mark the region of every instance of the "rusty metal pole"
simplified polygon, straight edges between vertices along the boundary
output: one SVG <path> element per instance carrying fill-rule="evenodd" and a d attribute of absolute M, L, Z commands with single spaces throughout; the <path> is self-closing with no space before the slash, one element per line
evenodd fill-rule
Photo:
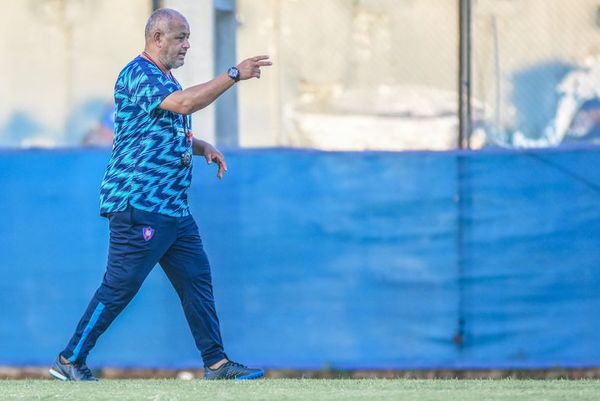
<path fill-rule="evenodd" d="M 459 0 L 459 30 L 460 34 L 459 45 L 459 126 L 458 149 L 470 149 L 470 143 L 471 121 L 472 116 L 471 103 L 471 0 Z"/>
<path fill-rule="evenodd" d="M 468 261 L 468 224 L 471 211 L 470 196 L 471 191 L 468 167 L 468 155 L 459 152 L 456 156 L 457 176 L 456 174 L 457 232 L 456 238 L 457 266 L 457 325 L 454 332 L 453 341 L 459 352 L 463 352 L 465 345 L 466 324 L 465 305 L 465 277 L 467 273 Z M 469 140 L 471 128 L 471 0 L 459 0 L 459 29 L 460 33 L 459 46 L 459 119 L 458 148 L 462 150 L 470 148 Z"/>

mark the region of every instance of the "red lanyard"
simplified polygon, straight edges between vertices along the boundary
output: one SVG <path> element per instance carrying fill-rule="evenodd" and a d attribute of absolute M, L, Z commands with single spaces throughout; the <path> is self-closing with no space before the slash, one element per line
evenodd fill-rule
<path fill-rule="evenodd" d="M 163 72 L 163 75 L 167 76 L 169 79 L 175 83 L 180 86 L 180 85 L 170 71 L 166 75 L 159 66 L 157 62 L 145 51 L 143 51 L 142 54 L 143 55 L 162 72 Z"/>
<path fill-rule="evenodd" d="M 142 54 L 153 64 L 162 72 L 162 70 L 159 66 L 157 62 L 145 51 L 143 51 Z M 166 74 L 163 72 L 164 75 L 172 76 L 172 75 L 169 70 L 168 74 Z"/>
<path fill-rule="evenodd" d="M 191 142 L 193 137 L 193 135 L 192 131 L 187 129 L 188 123 L 187 118 L 189 117 L 185 115 L 182 115 L 183 121 L 183 126 L 184 132 L 187 132 L 187 140 Z M 157 62 L 145 51 L 141 53 L 153 64 L 162 72 L 162 70 L 159 66 Z M 168 74 L 166 74 L 162 73 L 168 77 L 168 78 L 176 83 L 180 86 L 178 82 L 169 70 Z"/>

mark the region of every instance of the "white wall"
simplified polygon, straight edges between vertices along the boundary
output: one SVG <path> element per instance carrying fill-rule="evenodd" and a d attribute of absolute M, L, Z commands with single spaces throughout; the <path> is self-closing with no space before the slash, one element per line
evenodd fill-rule
<path fill-rule="evenodd" d="M 0 66 L 0 146 L 17 146 L 25 144 L 44 146 L 76 145 L 86 132 L 97 125 L 101 105 L 113 102 L 114 84 L 120 70 L 144 49 L 144 26 L 151 12 L 152 0 L 29 0 L 15 1 L 1 0 L 3 22 L 0 26 L 0 51 L 2 55 Z M 184 86 L 203 82 L 213 77 L 213 12 L 211 0 L 166 0 L 165 6 L 177 9 L 188 18 L 191 28 L 191 48 L 184 67 L 173 72 Z M 214 141 L 214 109 L 210 107 L 194 115 L 193 120 L 196 135 Z M 16 138 L 14 130 L 7 129 L 16 121 L 25 119 L 31 127 L 28 138 Z"/>
<path fill-rule="evenodd" d="M 457 17 L 456 2 L 451 0 L 367 0 L 360 1 L 338 0 L 238 0 L 238 56 L 267 53 L 273 57 L 274 67 L 265 70 L 260 81 L 240 84 L 240 141 L 243 146 L 307 146 L 331 148 L 330 145 L 319 144 L 320 135 L 305 135 L 300 127 L 304 118 L 297 113 L 299 105 L 311 103 L 312 111 L 327 113 L 336 108 L 336 96 L 346 90 L 361 90 L 368 96 L 360 100 L 368 107 L 375 103 L 379 85 L 386 85 L 394 91 L 393 85 L 420 84 L 446 91 L 455 89 L 457 65 Z M 343 142 L 347 140 L 340 132 L 339 141 Z M 335 142 L 336 138 L 329 136 L 328 143 Z M 361 129 L 357 124 L 347 124 Z"/>
<path fill-rule="evenodd" d="M 281 119 L 282 105 L 280 93 L 283 66 L 280 57 L 280 47 L 278 31 L 279 0 L 262 0 L 258 1 L 238 0 L 237 5 L 238 23 L 237 54 L 240 61 L 246 58 L 264 54 L 270 56 L 274 65 L 264 69 L 259 80 L 254 79 L 247 81 L 240 82 L 238 89 L 239 113 L 239 137 L 240 145 L 244 147 L 261 147 L 276 146 L 281 144 Z"/>
<path fill-rule="evenodd" d="M 31 0 L 27 1 L 2 1 L 3 22 L 0 26 L 0 50 L 3 54 L 0 66 L 0 145 L 17 145 L 6 137 L 12 134 L 3 129 L 20 112 L 38 125 L 34 142 L 61 145 L 67 141 L 68 121 L 72 116 L 72 112 L 91 99 L 112 102 L 114 83 L 121 68 L 143 50 L 145 22 L 151 10 L 151 2 L 146 0 L 104 0 L 100 1 L 84 0 Z"/>
<path fill-rule="evenodd" d="M 213 21 L 214 21 L 212 0 L 164 0 L 164 6 L 178 10 L 186 17 L 190 25 L 190 41 L 191 47 L 186 56 L 186 62 L 184 66 L 174 71 L 174 74 L 184 88 L 193 85 L 205 82 L 214 78 L 214 32 Z M 204 109 L 197 112 L 193 115 L 193 129 L 195 137 L 215 143 L 215 115 L 214 104 Z"/>
<path fill-rule="evenodd" d="M 237 0 L 239 25 L 238 32 L 238 53 L 240 57 L 266 52 L 273 56 L 274 66 L 265 71 L 260 81 L 240 84 L 240 143 L 245 146 L 309 146 L 326 149 L 408 149 L 423 148 L 438 149 L 455 146 L 457 132 L 456 101 L 445 102 L 456 98 L 458 77 L 458 1 L 449 0 Z M 473 91 L 477 115 L 489 120 L 497 119 L 491 111 L 500 97 L 501 122 L 506 125 L 516 123 L 514 107 L 509 104 L 515 71 L 552 61 L 576 64 L 585 54 L 600 53 L 600 29 L 596 20 L 599 6 L 598 0 L 473 0 Z M 499 60 L 495 58 L 491 18 L 496 15 Z M 551 84 L 547 91 L 550 97 L 555 96 Z M 499 81 L 501 94 L 497 93 L 496 86 Z M 497 60 L 501 68 L 496 72 Z"/>

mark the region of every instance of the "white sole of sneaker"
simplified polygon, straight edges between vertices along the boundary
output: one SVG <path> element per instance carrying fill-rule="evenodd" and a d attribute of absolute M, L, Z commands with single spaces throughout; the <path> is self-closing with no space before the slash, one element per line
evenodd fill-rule
<path fill-rule="evenodd" d="M 59 372 L 51 368 L 50 370 L 49 368 L 49 373 L 55 378 L 62 381 L 68 381 L 68 378 Z"/>

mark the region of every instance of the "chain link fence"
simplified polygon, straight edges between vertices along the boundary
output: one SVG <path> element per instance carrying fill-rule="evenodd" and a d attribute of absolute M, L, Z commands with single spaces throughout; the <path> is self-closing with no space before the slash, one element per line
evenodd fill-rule
<path fill-rule="evenodd" d="M 254 30 L 267 30 L 271 38 L 275 62 L 280 65 L 273 111 L 281 121 L 273 128 L 279 132 L 274 145 L 318 148 L 331 150 L 406 149 L 422 148 L 445 149 L 456 144 L 457 118 L 456 85 L 458 66 L 458 22 L 456 2 L 451 0 L 329 0 L 325 2 L 314 0 L 281 0 L 262 3 L 269 11 L 257 11 L 261 4 L 240 0 L 241 40 L 240 54 L 251 54 L 255 42 L 248 40 Z M 272 20 L 253 24 L 253 17 L 259 18 L 270 13 Z M 242 93 L 242 107 L 249 106 L 251 95 Z M 242 115 L 242 136 L 245 119 Z"/>
<path fill-rule="evenodd" d="M 600 4 L 593 0 L 580 0 L 569 2 L 557 0 L 478 0 L 473 2 L 473 97 L 485 105 L 470 140 L 477 145 L 512 147 L 550 147 L 575 143 L 598 143 L 600 139 L 600 104 L 598 100 L 600 89 Z"/>
<path fill-rule="evenodd" d="M 339 150 L 367 150 L 454 149 L 458 141 L 459 0 L 236 0 L 238 52 L 239 58 L 268 52 L 276 64 L 258 82 L 240 85 L 239 110 L 240 114 L 239 145 L 244 146 L 284 146 Z M 596 0 L 472 0 L 472 128 L 469 147 L 549 147 L 572 144 L 597 144 L 600 140 L 600 3 Z M 0 91 L 7 100 L 0 110 L 0 146 L 58 146 L 80 143 L 85 132 L 96 130 L 99 115 L 111 113 L 106 106 L 118 67 L 111 56 L 117 47 L 123 61 L 139 50 L 142 27 L 154 1 L 138 0 L 127 6 L 115 7 L 115 0 L 94 3 L 87 0 L 32 0 L 11 3 L 7 11 L 13 21 L 4 28 L 7 32 L 28 21 L 36 22 L 33 33 L 26 35 L 27 55 L 7 35 L 1 47 L 14 55 L 16 68 L 6 67 L 0 83 Z M 119 45 L 107 44 L 98 32 L 109 22 L 118 27 L 110 36 L 119 38 Z M 45 49 L 52 43 L 56 56 L 48 58 Z M 47 76 L 41 73 L 39 59 L 43 61 Z"/>
<path fill-rule="evenodd" d="M 271 108 L 279 122 L 273 127 L 277 132 L 272 145 L 322 148 L 332 150 L 403 149 L 450 149 L 457 146 L 458 126 L 458 24 L 459 2 L 452 0 L 302 0 L 275 0 L 249 4 L 251 0 L 238 0 L 242 22 L 271 15 L 255 27 L 271 38 L 276 61 L 281 66 L 275 87 L 277 105 Z M 594 0 L 561 1 L 557 0 L 472 0 L 472 120 L 471 148 L 556 146 L 574 142 L 597 143 L 599 130 L 600 51 L 600 4 Z M 242 25 L 240 35 L 252 36 L 252 30 Z M 242 53 L 253 44 L 238 49 Z M 242 96 L 242 109 L 248 100 Z"/>

